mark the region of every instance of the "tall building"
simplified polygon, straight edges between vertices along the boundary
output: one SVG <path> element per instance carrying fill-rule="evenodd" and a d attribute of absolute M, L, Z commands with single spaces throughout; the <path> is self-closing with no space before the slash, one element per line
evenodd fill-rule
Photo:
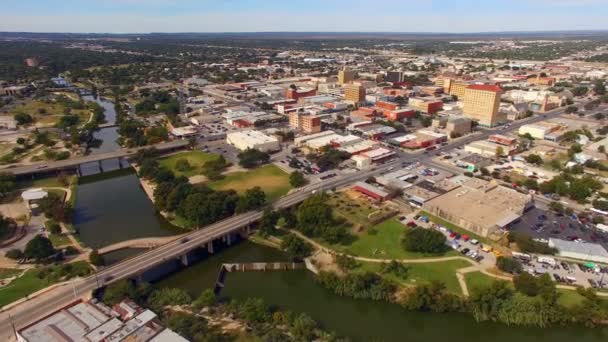
<path fill-rule="evenodd" d="M 350 83 L 354 80 L 356 76 L 356 72 L 351 70 L 348 70 L 345 66 L 343 69 L 339 71 L 338 76 L 338 82 L 341 86 L 342 85 Z"/>
<path fill-rule="evenodd" d="M 355 103 L 359 103 L 365 101 L 365 97 L 366 93 L 365 89 L 363 86 L 355 85 L 345 85 L 344 88 L 344 99 L 347 101 L 351 101 Z"/>
<path fill-rule="evenodd" d="M 385 80 L 386 82 L 397 83 L 402 82 L 403 80 L 403 72 L 399 71 L 388 71 L 386 75 Z"/>
<path fill-rule="evenodd" d="M 470 84 L 464 81 L 461 81 L 450 78 L 445 78 L 443 81 L 444 93 L 448 93 L 450 95 L 454 95 L 458 97 L 461 101 L 464 98 L 466 89 L 469 85 Z"/>
<path fill-rule="evenodd" d="M 295 112 L 289 114 L 289 119 L 290 127 L 301 131 L 308 134 L 315 133 L 319 133 L 321 130 L 321 119 L 319 116 L 313 115 L 306 113 L 301 113 Z"/>
<path fill-rule="evenodd" d="M 492 127 L 506 120 L 506 115 L 500 113 L 499 108 L 502 90 L 499 86 L 493 85 L 471 85 L 466 88 L 464 99 L 464 108 L 463 110 L 464 116 L 476 121 L 483 126 Z"/>

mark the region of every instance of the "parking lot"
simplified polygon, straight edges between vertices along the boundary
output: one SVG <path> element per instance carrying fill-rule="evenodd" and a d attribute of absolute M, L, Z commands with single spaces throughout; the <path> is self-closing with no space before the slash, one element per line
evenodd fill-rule
<path fill-rule="evenodd" d="M 604 248 L 608 248 L 608 234 L 595 229 L 590 223 L 582 223 L 573 217 L 544 210 L 537 208 L 533 208 L 524 214 L 521 219 L 511 226 L 511 230 L 523 233 L 539 239 L 547 240 L 550 238 L 555 238 L 573 241 L 579 239 L 583 241 L 598 243 L 604 246 Z"/>

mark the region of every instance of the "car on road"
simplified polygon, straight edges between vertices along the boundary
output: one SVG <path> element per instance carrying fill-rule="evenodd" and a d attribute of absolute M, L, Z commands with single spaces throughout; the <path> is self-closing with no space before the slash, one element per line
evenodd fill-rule
<path fill-rule="evenodd" d="M 468 248 L 463 248 L 465 249 L 461 250 L 461 253 L 464 255 L 468 254 L 470 251 L 470 249 Z"/>

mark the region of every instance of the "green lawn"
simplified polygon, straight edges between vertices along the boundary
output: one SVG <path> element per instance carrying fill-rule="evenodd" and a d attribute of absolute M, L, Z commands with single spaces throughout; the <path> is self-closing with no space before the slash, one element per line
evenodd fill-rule
<path fill-rule="evenodd" d="M 12 116 L 17 113 L 25 113 L 31 115 L 34 119 L 35 122 L 42 124 L 46 126 L 51 126 L 56 124 L 64 114 L 66 106 L 61 103 L 55 102 L 51 102 L 47 103 L 39 100 L 30 100 L 18 105 L 10 111 L 10 115 Z M 72 109 L 71 112 L 79 117 L 81 125 L 86 123 L 90 117 L 90 111 L 87 109 Z M 44 109 L 47 113 L 41 114 L 38 110 Z"/>
<path fill-rule="evenodd" d="M 41 276 L 41 269 L 36 269 L 28 270 L 25 274 L 6 286 L 0 289 L 0 307 L 2 307 L 53 284 L 77 276 L 83 276 L 90 273 L 90 267 L 86 261 L 79 261 L 68 265 L 54 266 L 49 267 L 47 275 Z"/>
<path fill-rule="evenodd" d="M 272 202 L 287 194 L 291 188 L 289 181 L 289 174 L 288 174 L 273 164 L 269 164 L 249 171 L 237 172 L 226 174 L 224 178 L 218 181 L 212 182 L 207 185 L 216 190 L 234 190 L 241 194 L 252 187 L 259 186 L 266 194 L 268 203 Z"/>
<path fill-rule="evenodd" d="M 214 154 L 207 153 L 200 151 L 190 151 L 176 154 L 170 156 L 159 160 L 160 165 L 170 170 L 177 176 L 183 176 L 189 177 L 201 174 L 203 165 L 207 162 L 215 159 L 219 157 L 218 155 Z M 190 170 L 184 172 L 176 170 L 176 162 L 181 159 L 186 159 L 189 163 L 191 167 Z"/>
<path fill-rule="evenodd" d="M 458 269 L 467 267 L 472 264 L 464 260 L 452 260 L 443 262 L 416 264 L 407 264 L 409 269 L 407 278 L 403 279 L 391 274 L 384 274 L 388 279 L 392 279 L 398 282 L 408 285 L 427 284 L 433 281 L 438 281 L 444 283 L 446 287 L 450 292 L 461 295 L 462 291 L 458 282 L 456 275 Z M 379 272 L 381 265 L 377 263 L 361 263 L 360 269 L 363 271 Z"/>
<path fill-rule="evenodd" d="M 5 279 L 16 275 L 21 273 L 22 271 L 23 270 L 16 269 L 0 268 L 0 279 Z"/>
<path fill-rule="evenodd" d="M 66 235 L 62 234 L 49 234 L 49 239 L 55 248 L 61 247 L 64 246 L 69 245 L 71 244 L 71 240 Z"/>
<path fill-rule="evenodd" d="M 57 177 L 50 177 L 48 178 L 44 178 L 28 180 L 21 180 L 17 182 L 17 189 L 36 188 L 59 187 L 63 187 L 63 185 L 59 183 Z"/>
<path fill-rule="evenodd" d="M 585 299 L 585 297 L 584 297 L 577 292 L 572 290 L 562 289 L 558 289 L 559 297 L 557 302 L 562 305 L 566 307 L 572 307 L 578 304 L 581 304 Z"/>
<path fill-rule="evenodd" d="M 408 252 L 401 245 L 401 239 L 404 232 L 408 228 L 402 224 L 395 218 L 383 222 L 367 230 L 361 234 L 357 235 L 356 240 L 351 244 L 346 246 L 336 245 L 331 247 L 345 253 L 363 257 L 383 259 L 410 259 L 437 256 L 422 253 Z M 438 256 L 457 255 L 456 252 L 450 251 Z"/>
<path fill-rule="evenodd" d="M 344 193 L 340 192 L 331 195 L 328 202 L 332 207 L 334 213 L 354 224 L 358 224 L 366 226 L 370 224 L 368 217 L 375 209 L 370 204 L 363 201 L 354 199 Z"/>

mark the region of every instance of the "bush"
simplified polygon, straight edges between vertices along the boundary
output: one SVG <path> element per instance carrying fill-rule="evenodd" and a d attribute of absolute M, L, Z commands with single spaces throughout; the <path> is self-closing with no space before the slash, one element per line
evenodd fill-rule
<path fill-rule="evenodd" d="M 21 250 L 17 249 L 9 249 L 5 254 L 6 257 L 13 260 L 19 260 L 24 258 L 24 254 Z"/>
<path fill-rule="evenodd" d="M 100 253 L 96 250 L 93 250 L 89 255 L 89 259 L 90 263 L 96 266 L 103 266 L 105 263 L 103 256 L 99 254 Z"/>
<path fill-rule="evenodd" d="M 513 258 L 501 256 L 497 258 L 496 265 L 500 270 L 509 273 L 513 274 L 517 274 L 521 273 L 523 269 L 521 263 L 517 260 Z"/>
<path fill-rule="evenodd" d="M 55 234 L 53 235 L 59 234 L 62 232 L 61 227 L 56 221 L 52 220 L 48 220 L 45 224 L 45 226 L 47 230 L 50 234 Z"/>
<path fill-rule="evenodd" d="M 177 170 L 181 172 L 185 172 L 189 171 L 192 167 L 188 161 L 187 159 L 183 158 L 182 159 L 178 159 L 175 164 L 176 171 Z"/>
<path fill-rule="evenodd" d="M 63 250 L 63 254 L 67 256 L 68 255 L 75 255 L 79 254 L 79 250 L 73 246 L 68 246 Z"/>
<path fill-rule="evenodd" d="M 414 228 L 405 232 L 402 242 L 402 245 L 404 249 L 411 252 L 430 253 L 441 253 L 445 251 L 447 247 L 445 243 L 446 239 L 444 235 L 440 232 L 433 230 L 421 228 Z"/>
<path fill-rule="evenodd" d="M 284 237 L 281 243 L 281 249 L 285 250 L 291 259 L 296 260 L 301 260 L 311 255 L 312 251 L 312 246 L 300 238 L 293 234 L 289 234 Z"/>

